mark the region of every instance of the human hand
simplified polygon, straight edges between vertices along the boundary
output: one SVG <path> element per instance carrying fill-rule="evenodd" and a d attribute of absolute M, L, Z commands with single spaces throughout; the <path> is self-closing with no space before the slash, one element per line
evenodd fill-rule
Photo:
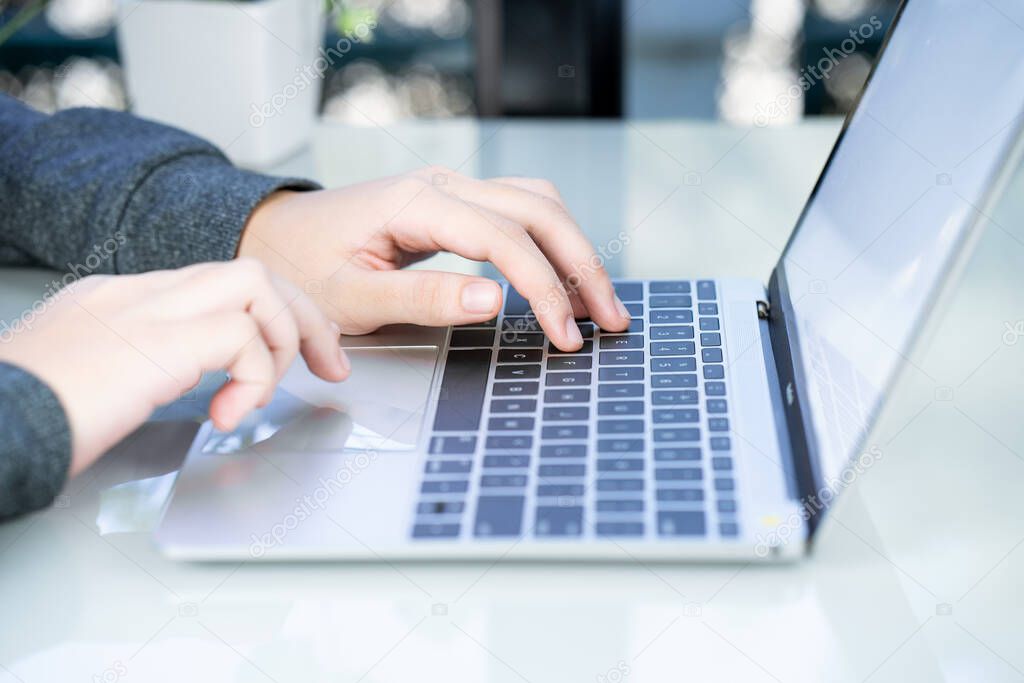
<path fill-rule="evenodd" d="M 388 323 L 404 322 L 440 326 L 485 321 L 495 316 L 501 307 L 500 286 L 487 278 L 429 271 L 403 271 L 403 267 L 444 250 L 478 261 L 491 261 L 529 302 L 544 331 L 559 348 L 572 351 L 583 345 L 575 318 L 589 316 L 604 329 L 621 332 L 629 325 L 629 314 L 617 297 L 599 256 L 571 217 L 555 187 L 546 181 L 526 178 L 471 179 L 444 168 L 430 167 L 412 173 L 337 189 L 306 193 L 278 192 L 259 205 L 250 218 L 240 240 L 238 256 L 256 258 L 301 287 L 311 282 L 317 286 L 305 288 L 346 334 L 362 334 Z"/>
<path fill-rule="evenodd" d="M 20 366 L 46 382 L 62 403 L 71 429 L 72 447 L 71 475 L 75 475 L 148 418 L 155 408 L 178 398 L 198 383 L 204 371 L 227 369 L 231 379 L 214 394 L 209 413 L 218 429 L 232 430 L 247 412 L 270 401 L 275 386 L 300 350 L 312 372 L 332 382 L 347 378 L 350 364 L 338 344 L 336 326 L 299 290 L 251 258 L 228 263 L 195 265 L 187 268 L 134 275 L 86 277 L 58 293 L 49 308 L 33 324 L 0 347 L 0 360 Z"/>

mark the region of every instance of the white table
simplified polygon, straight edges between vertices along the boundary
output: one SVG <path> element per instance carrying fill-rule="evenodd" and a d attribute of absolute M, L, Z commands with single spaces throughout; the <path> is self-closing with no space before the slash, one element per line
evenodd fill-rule
<path fill-rule="evenodd" d="M 810 560 L 786 568 L 757 566 L 430 564 L 180 564 L 163 559 L 149 537 L 195 424 L 185 422 L 152 424 L 68 486 L 54 508 L 0 526 L 0 681 L 128 680 L 307 681 L 793 681 L 1024 680 L 1024 548 L 1024 391 L 1024 344 L 1004 344 L 1004 324 L 1024 318 L 1018 292 L 1024 291 L 1024 209 L 1019 181 L 985 235 L 939 333 L 916 361 L 923 370 L 899 385 L 875 440 L 885 457 L 851 486 L 834 511 Z M 597 245 L 626 229 L 635 236 L 628 249 L 609 263 L 614 276 L 751 275 L 766 278 L 839 129 L 837 120 L 780 129 L 747 130 L 687 122 L 585 123 L 451 121 L 397 125 L 387 130 L 323 127 L 311 151 L 283 167 L 334 185 L 437 163 L 480 175 L 517 174 L 551 177 Z M 39 296 L 44 272 L 4 272 L 0 315 L 11 317 Z M 465 263 L 447 256 L 442 265 L 466 269 Z"/>

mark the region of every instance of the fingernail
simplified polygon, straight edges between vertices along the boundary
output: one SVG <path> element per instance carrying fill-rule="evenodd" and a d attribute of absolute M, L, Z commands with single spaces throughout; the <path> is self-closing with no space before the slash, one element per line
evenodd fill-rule
<path fill-rule="evenodd" d="M 468 313 L 477 314 L 490 313 L 498 305 L 499 290 L 496 284 L 483 282 L 473 282 L 463 287 L 461 294 L 461 303 L 464 310 Z"/>
<path fill-rule="evenodd" d="M 621 317 L 628 319 L 631 317 L 629 312 L 623 303 L 617 295 L 614 296 L 614 301 L 616 309 Z"/>
<path fill-rule="evenodd" d="M 347 373 L 351 371 L 351 365 L 346 353 L 339 347 L 339 360 L 343 369 Z"/>
<path fill-rule="evenodd" d="M 573 316 L 570 315 L 566 320 L 566 330 L 567 340 L 569 345 L 575 347 L 581 346 L 583 343 L 582 335 L 578 326 Z"/>

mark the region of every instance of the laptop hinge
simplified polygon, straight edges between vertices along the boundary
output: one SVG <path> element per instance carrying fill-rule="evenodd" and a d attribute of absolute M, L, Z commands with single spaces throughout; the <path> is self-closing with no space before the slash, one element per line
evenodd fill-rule
<path fill-rule="evenodd" d="M 768 302 L 757 302 L 759 318 L 767 321 L 773 359 L 778 381 L 773 383 L 778 393 L 777 398 L 784 424 L 779 426 L 788 435 L 789 451 L 792 455 L 792 468 L 796 486 L 797 500 L 805 509 L 809 533 L 813 533 L 822 516 L 822 510 L 816 506 L 819 474 L 808 429 L 809 424 L 802 405 L 802 384 L 798 379 L 796 360 L 799 356 L 789 308 L 786 304 L 788 292 L 783 292 L 780 288 L 785 286 L 774 270 L 769 283 Z"/>

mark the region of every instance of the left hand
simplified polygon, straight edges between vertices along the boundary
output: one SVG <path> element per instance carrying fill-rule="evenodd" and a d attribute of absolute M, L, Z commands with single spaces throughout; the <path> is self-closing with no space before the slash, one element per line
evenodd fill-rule
<path fill-rule="evenodd" d="M 429 167 L 413 173 L 332 190 L 274 193 L 257 207 L 246 226 L 238 248 L 238 257 L 254 257 L 307 291 L 346 334 L 364 334 L 388 323 L 405 322 L 434 326 L 482 322 L 495 316 L 501 307 L 500 287 L 487 278 L 432 271 L 402 271 L 403 267 L 442 251 L 450 251 L 477 261 L 491 261 L 529 302 L 547 336 L 562 350 L 578 350 L 583 344 L 575 318 L 588 316 L 605 330 L 622 331 L 629 325 L 629 314 L 617 297 L 600 258 L 569 213 L 557 190 L 547 181 L 524 178 L 472 179 L 443 168 Z"/>

